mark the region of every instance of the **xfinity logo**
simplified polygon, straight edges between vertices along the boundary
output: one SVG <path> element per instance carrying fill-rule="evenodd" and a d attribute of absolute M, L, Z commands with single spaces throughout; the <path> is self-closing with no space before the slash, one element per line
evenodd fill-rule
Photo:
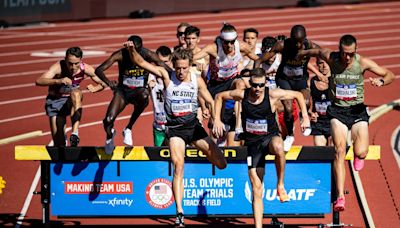
<path fill-rule="evenodd" d="M 123 199 L 112 198 L 114 199 L 109 199 L 108 201 L 108 205 L 111 205 L 112 207 L 119 206 L 126 206 L 130 207 L 132 204 L 133 202 L 134 201 L 127 198 Z"/>

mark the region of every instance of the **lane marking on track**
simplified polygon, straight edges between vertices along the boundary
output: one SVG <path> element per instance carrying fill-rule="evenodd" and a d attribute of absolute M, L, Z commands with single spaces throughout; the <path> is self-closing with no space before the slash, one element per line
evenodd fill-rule
<path fill-rule="evenodd" d="M 34 57 L 65 57 L 65 51 L 54 51 L 50 52 L 32 52 L 30 55 Z M 82 50 L 84 54 L 85 57 L 90 56 L 97 56 L 106 55 L 106 53 L 105 51 L 87 50 Z"/>
<path fill-rule="evenodd" d="M 292 25 L 294 22 L 286 22 L 276 23 L 277 20 L 287 20 L 291 18 L 297 19 L 301 18 L 303 24 L 309 26 L 313 24 L 330 23 L 332 20 L 331 15 L 337 18 L 333 21 L 337 23 L 342 22 L 350 23 L 350 27 L 358 28 L 354 26 L 363 26 L 360 21 L 364 21 L 388 19 L 392 21 L 400 17 L 400 15 L 381 15 L 385 12 L 377 12 L 382 14 L 378 16 L 355 17 L 349 18 L 338 18 L 339 15 L 344 15 L 346 14 L 329 13 L 302 15 L 298 14 L 289 16 L 278 16 L 271 20 L 271 24 L 265 22 L 265 17 L 258 17 L 250 19 L 233 19 L 228 22 L 232 24 L 245 22 L 257 24 L 261 24 L 256 28 L 268 28 L 270 31 L 272 26 L 273 27 Z M 174 28 L 176 27 L 176 23 L 168 23 L 166 24 L 145 25 L 137 26 L 115 26 L 108 28 L 76 30 L 69 30 L 69 33 L 82 33 L 82 31 L 89 32 L 97 32 L 104 31 L 117 33 L 115 31 L 128 31 L 135 30 L 139 35 L 140 33 L 139 29 L 149 29 L 151 28 L 156 29 L 169 27 Z M 109 39 L 107 36 L 93 36 L 91 37 L 79 38 L 59 39 L 51 41 L 52 44 L 59 43 L 72 42 L 96 40 Z M 36 41 L 2 44 L 1 43 L 0 48 L 4 47 L 29 46 L 43 44 L 49 44 L 48 40 L 41 41 Z M 199 21 L 195 23 L 198 26 L 202 25 L 215 24 L 215 20 L 211 20 L 209 21 Z M 160 33 L 169 34 L 176 40 L 173 31 L 156 32 L 159 37 Z M 330 18 L 320 20 L 314 20 L 318 16 L 325 16 Z M 209 30 L 215 31 L 219 31 L 220 29 L 217 25 Z M 115 39 L 120 38 L 126 38 L 126 35 L 115 35 Z M 242 26 L 234 26 L 238 29 L 242 29 L 248 26 L 244 25 Z M 280 30 L 279 33 L 283 33 L 288 32 L 285 30 Z M 323 26 L 321 29 L 328 27 L 335 27 L 333 26 Z M 309 18 L 309 20 L 305 22 L 304 18 Z M 386 22 L 386 26 L 390 24 L 390 22 Z M 205 32 L 204 28 L 201 32 Z M 49 34 L 45 35 L 49 37 Z M 400 9 L 396 11 L 397 13 Z M 148 35 L 152 33 L 147 33 Z"/>
<path fill-rule="evenodd" d="M 41 136 L 43 132 L 39 130 L 35 131 L 34 131 L 18 135 L 17 135 L 10 137 L 2 139 L 0 139 L 0 145 L 3 145 L 18 141 L 19 141 L 30 138 L 34 137 Z"/>
<path fill-rule="evenodd" d="M 33 181 L 29 190 L 23 206 L 20 212 L 20 216 L 17 218 L 17 222 L 15 226 L 15 228 L 20 228 L 31 203 L 33 197 L 33 193 L 36 189 L 38 185 L 40 179 L 41 173 L 41 167 L 40 164 L 37 170 Z"/>

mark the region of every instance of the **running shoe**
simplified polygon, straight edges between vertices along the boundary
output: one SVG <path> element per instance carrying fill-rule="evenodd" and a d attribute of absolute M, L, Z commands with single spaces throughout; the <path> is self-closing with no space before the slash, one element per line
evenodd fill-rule
<path fill-rule="evenodd" d="M 128 146 L 133 146 L 132 134 L 131 129 L 125 128 L 122 133 L 123 137 L 124 137 L 123 142 L 125 144 Z"/>
<path fill-rule="evenodd" d="M 105 146 L 105 153 L 109 155 L 111 155 L 113 152 L 115 146 L 114 145 L 114 141 L 115 131 L 116 130 L 112 129 L 112 137 L 110 139 L 106 139 Z"/>
<path fill-rule="evenodd" d="M 341 197 L 337 199 L 338 200 L 334 202 L 334 211 L 341 212 L 339 211 L 344 211 L 345 209 L 345 198 L 343 197 Z"/>
<path fill-rule="evenodd" d="M 234 141 L 239 141 L 243 139 L 243 135 L 244 133 L 243 128 L 238 128 L 234 130 L 236 131 L 235 132 Z"/>
<path fill-rule="evenodd" d="M 175 226 L 178 227 L 185 227 L 184 221 L 184 217 L 183 212 L 182 214 L 181 212 L 177 214 L 175 222 Z"/>
<path fill-rule="evenodd" d="M 291 147 L 294 142 L 295 139 L 294 136 L 292 136 L 288 135 L 288 137 L 287 135 L 284 141 L 284 151 L 287 152 L 289 151 Z"/>
<path fill-rule="evenodd" d="M 70 139 L 70 146 L 73 147 L 77 147 L 80 141 L 79 136 L 75 134 L 71 134 Z"/>
<path fill-rule="evenodd" d="M 277 190 L 277 194 L 279 198 L 281 203 L 282 203 L 290 201 L 290 199 L 286 192 L 287 191 L 283 188 L 278 188 Z"/>
<path fill-rule="evenodd" d="M 364 159 L 361 159 L 356 156 L 355 155 L 355 159 L 354 157 L 353 163 L 355 171 L 359 171 L 363 169 L 365 163 Z"/>

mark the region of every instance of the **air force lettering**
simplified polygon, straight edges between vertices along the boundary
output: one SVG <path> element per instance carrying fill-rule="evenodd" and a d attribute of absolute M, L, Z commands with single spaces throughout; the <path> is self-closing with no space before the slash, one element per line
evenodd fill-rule
<path fill-rule="evenodd" d="M 197 78 L 194 73 L 190 73 L 190 82 L 183 82 L 177 79 L 175 72 L 171 72 L 171 81 L 165 91 L 165 109 L 167 116 L 167 121 L 168 125 L 178 125 L 188 123 L 190 123 L 196 119 L 197 114 L 198 100 L 197 101 L 198 91 Z"/>

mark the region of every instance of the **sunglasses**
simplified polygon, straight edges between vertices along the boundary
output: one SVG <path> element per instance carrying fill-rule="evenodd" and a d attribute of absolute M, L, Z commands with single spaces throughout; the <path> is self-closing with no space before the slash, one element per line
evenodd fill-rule
<path fill-rule="evenodd" d="M 255 83 L 251 81 L 250 82 L 251 87 L 256 88 L 258 87 L 261 88 L 265 87 L 266 83 Z"/>
<path fill-rule="evenodd" d="M 229 41 L 227 40 L 223 40 L 223 42 L 225 45 L 232 44 L 233 45 L 235 43 L 236 39 L 234 40 Z"/>
<path fill-rule="evenodd" d="M 177 34 L 177 37 L 180 37 L 184 35 L 186 33 L 182 32 L 177 32 L 176 36 Z"/>
<path fill-rule="evenodd" d="M 346 56 L 349 56 L 350 58 L 354 57 L 356 53 L 354 52 L 344 52 L 342 53 Z"/>

